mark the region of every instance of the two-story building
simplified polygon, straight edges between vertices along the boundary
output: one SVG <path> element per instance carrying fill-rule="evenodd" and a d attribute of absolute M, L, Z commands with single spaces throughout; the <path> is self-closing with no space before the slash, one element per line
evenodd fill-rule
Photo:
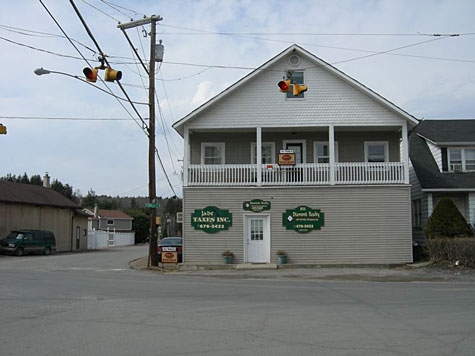
<path fill-rule="evenodd" d="M 414 240 L 421 245 L 425 240 L 425 229 L 427 222 L 439 200 L 444 197 L 451 198 L 460 212 L 471 226 L 475 229 L 475 120 L 424 120 L 411 132 L 410 139 L 410 174 L 413 220 L 412 218 Z"/>
<path fill-rule="evenodd" d="M 334 264 L 392 264 L 412 262 L 411 205 L 409 178 L 408 133 L 419 122 L 414 117 L 368 88 L 299 46 L 294 44 L 177 122 L 173 126 L 184 139 L 183 225 L 184 263 L 216 263 L 221 261 L 221 254 L 225 249 L 234 252 L 234 263 L 273 263 L 277 261 L 276 251 L 285 250 L 289 263 Z M 290 80 L 289 92 L 281 92 L 277 84 L 283 80 Z M 306 85 L 309 90 L 294 94 L 295 84 Z"/>

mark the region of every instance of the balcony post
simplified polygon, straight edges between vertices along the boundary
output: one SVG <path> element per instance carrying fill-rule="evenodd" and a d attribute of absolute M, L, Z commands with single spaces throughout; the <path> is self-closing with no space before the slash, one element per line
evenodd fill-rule
<path fill-rule="evenodd" d="M 401 134 L 402 136 L 402 154 L 404 166 L 404 182 L 405 184 L 409 184 L 409 160 L 408 139 L 408 135 L 407 122 L 405 121 L 402 126 L 402 130 Z"/>
<path fill-rule="evenodd" d="M 257 134 L 256 141 L 256 150 L 257 152 L 256 156 L 256 161 L 257 173 L 256 171 L 257 179 L 257 186 L 261 186 L 262 184 L 262 129 L 259 125 L 256 129 L 256 136 Z"/>
<path fill-rule="evenodd" d="M 186 126 L 184 129 L 184 150 L 183 171 L 183 186 L 188 186 L 188 181 L 189 173 L 188 171 L 190 162 L 189 161 L 189 130 Z"/>
<path fill-rule="evenodd" d="M 329 174 L 330 185 L 335 185 L 335 144 L 334 129 L 334 125 L 330 125 L 329 128 L 329 150 L 330 176 Z"/>

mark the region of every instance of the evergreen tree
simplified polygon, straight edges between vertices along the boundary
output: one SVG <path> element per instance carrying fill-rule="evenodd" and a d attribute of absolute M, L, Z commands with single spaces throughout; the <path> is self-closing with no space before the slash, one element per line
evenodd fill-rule
<path fill-rule="evenodd" d="M 462 214 L 459 211 L 453 201 L 449 198 L 442 198 L 436 206 L 428 221 L 425 232 L 427 237 L 431 238 L 446 237 L 471 236 L 471 232 L 470 228 Z"/>

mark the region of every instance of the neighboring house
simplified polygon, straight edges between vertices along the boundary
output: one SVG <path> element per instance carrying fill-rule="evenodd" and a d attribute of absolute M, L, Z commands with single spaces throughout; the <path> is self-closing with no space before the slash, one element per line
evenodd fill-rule
<path fill-rule="evenodd" d="M 68 251 L 85 250 L 87 247 L 87 218 L 76 203 L 68 199 L 59 193 L 51 189 L 45 180 L 46 187 L 42 186 L 4 181 L 0 181 L 0 238 L 5 237 L 11 230 L 20 229 L 32 229 L 47 230 L 51 231 L 55 234 L 57 251 Z"/>
<path fill-rule="evenodd" d="M 234 263 L 277 263 L 276 251 L 287 251 L 289 263 L 336 264 L 403 263 L 412 261 L 412 249 L 408 146 L 408 132 L 419 122 L 414 117 L 363 85 L 297 45 L 293 45 L 177 122 L 173 126 L 184 139 L 183 228 L 185 263 L 216 263 L 221 261 L 221 252 L 229 249 L 235 254 Z M 280 93 L 277 83 L 290 72 L 295 83 L 308 86 L 308 90 L 296 96 L 291 93 Z"/>
<path fill-rule="evenodd" d="M 413 237 L 415 241 L 420 243 L 425 240 L 424 230 L 428 219 L 432 213 L 439 200 L 443 197 L 448 197 L 453 200 L 458 209 L 468 222 L 474 226 L 475 222 L 475 120 L 424 120 L 411 132 L 410 139 L 411 180 L 412 214 Z"/>
<path fill-rule="evenodd" d="M 89 233 L 88 248 L 91 249 L 101 248 L 115 246 L 123 246 L 134 245 L 135 241 L 135 234 L 132 227 L 133 218 L 120 210 L 109 210 L 97 209 L 97 206 L 94 210 L 83 209 L 89 217 L 88 226 Z"/>

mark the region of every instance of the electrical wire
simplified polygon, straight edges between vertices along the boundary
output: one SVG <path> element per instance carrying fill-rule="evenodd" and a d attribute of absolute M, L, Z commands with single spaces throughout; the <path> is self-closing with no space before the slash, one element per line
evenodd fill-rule
<path fill-rule="evenodd" d="M 76 13 L 91 39 L 94 43 L 100 54 L 105 63 L 110 67 L 110 65 L 105 55 L 85 21 L 75 4 L 73 0 L 70 0 L 70 3 L 74 9 Z M 144 131 L 147 136 L 149 136 L 148 127 L 144 120 L 135 106 L 132 102 L 129 96 L 123 87 L 120 81 L 116 81 L 119 87 L 130 103 L 134 111 L 135 111 L 143 125 L 142 128 L 148 128 Z M 108 86 L 104 83 L 106 87 Z"/>

